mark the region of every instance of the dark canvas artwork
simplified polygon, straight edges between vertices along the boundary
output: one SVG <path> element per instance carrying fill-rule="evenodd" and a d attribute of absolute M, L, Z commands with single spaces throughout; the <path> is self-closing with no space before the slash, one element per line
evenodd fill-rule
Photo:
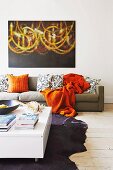
<path fill-rule="evenodd" d="M 75 32 L 76 28 L 76 26 L 75 21 L 8 21 L 8 47 L 9 67 L 16 68 L 74 68 L 76 64 L 75 62 L 76 36 Z"/>

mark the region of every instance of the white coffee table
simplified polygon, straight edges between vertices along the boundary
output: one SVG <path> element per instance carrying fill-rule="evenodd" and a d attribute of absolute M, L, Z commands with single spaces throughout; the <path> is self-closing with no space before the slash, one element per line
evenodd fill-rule
<path fill-rule="evenodd" d="M 36 160 L 37 162 L 38 158 L 43 158 L 44 156 L 46 146 L 50 128 L 52 118 L 51 109 L 52 111 L 51 107 L 45 107 L 43 111 L 44 112 L 41 112 L 39 116 L 39 120 L 35 127 L 35 129 L 25 130 L 15 130 L 14 125 L 12 127 L 8 132 L 0 132 L 0 158 L 35 158 L 35 162 Z M 18 115 L 19 113 L 23 113 L 24 112 L 22 107 L 19 107 L 18 109 L 13 112 L 14 113 Z"/>

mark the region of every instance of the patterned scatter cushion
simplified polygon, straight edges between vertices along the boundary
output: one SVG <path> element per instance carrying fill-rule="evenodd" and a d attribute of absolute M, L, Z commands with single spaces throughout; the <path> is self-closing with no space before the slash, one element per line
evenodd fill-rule
<path fill-rule="evenodd" d="M 43 75 L 39 74 L 38 76 L 37 83 L 37 91 L 41 91 L 46 89 L 47 88 L 51 88 L 52 75 L 50 74 Z"/>
<path fill-rule="evenodd" d="M 100 85 L 99 84 L 101 80 L 102 79 L 96 79 L 89 77 L 84 77 L 86 81 L 90 83 L 91 87 L 85 92 L 90 93 L 95 93 L 96 91 L 96 85 Z"/>
<path fill-rule="evenodd" d="M 8 87 L 8 79 L 7 75 L 0 75 L 0 92 L 4 92 L 7 91 Z"/>
<path fill-rule="evenodd" d="M 59 75 L 52 75 L 52 82 L 51 83 L 52 87 L 50 88 L 55 89 L 62 87 L 63 87 L 63 74 Z"/>

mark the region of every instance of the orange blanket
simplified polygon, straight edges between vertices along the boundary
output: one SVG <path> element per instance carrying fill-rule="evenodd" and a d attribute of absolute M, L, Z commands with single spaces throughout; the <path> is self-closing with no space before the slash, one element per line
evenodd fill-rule
<path fill-rule="evenodd" d="M 54 113 L 58 113 L 67 117 L 72 117 L 76 115 L 75 106 L 76 98 L 75 94 L 78 93 L 83 93 L 83 91 L 87 90 L 90 86 L 90 84 L 83 79 L 85 78 L 81 75 L 73 74 L 66 74 L 68 75 L 64 75 L 64 85 L 63 87 L 58 89 L 52 90 L 48 88 L 41 92 L 44 96 L 48 105 L 48 106 L 52 106 L 52 112 Z"/>

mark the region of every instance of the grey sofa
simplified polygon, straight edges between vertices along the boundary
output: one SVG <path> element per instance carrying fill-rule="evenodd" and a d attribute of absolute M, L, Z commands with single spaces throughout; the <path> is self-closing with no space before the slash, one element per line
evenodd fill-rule
<path fill-rule="evenodd" d="M 104 110 L 104 86 L 96 86 L 96 93 L 94 94 L 86 93 L 80 94 L 76 94 L 76 103 L 75 107 L 76 111 L 98 111 L 100 112 Z M 33 101 L 37 101 L 41 103 L 46 103 L 44 97 L 40 92 L 36 91 L 37 85 L 37 77 L 29 77 L 29 90 L 28 92 L 18 93 L 14 93 L 0 92 L 0 100 L 19 100 L 24 102 Z"/>

